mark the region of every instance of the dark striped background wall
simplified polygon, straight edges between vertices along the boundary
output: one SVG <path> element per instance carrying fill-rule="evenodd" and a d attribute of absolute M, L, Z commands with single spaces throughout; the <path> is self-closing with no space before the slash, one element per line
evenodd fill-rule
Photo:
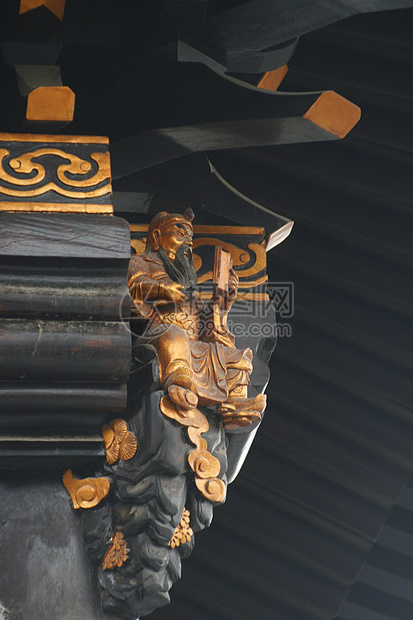
<path fill-rule="evenodd" d="M 242 472 L 229 490 L 227 504 L 216 510 L 212 529 L 198 535 L 193 556 L 184 562 L 182 580 L 173 587 L 171 605 L 152 614 L 154 620 L 189 618 L 224 620 L 410 620 L 413 616 L 413 487 L 406 485 L 413 466 L 413 420 L 411 408 L 411 201 L 412 57 L 411 10 L 355 17 L 302 38 L 290 64 L 290 71 L 281 88 L 285 90 L 300 91 L 332 88 L 362 107 L 362 120 L 344 141 L 246 150 L 212 154 L 212 160 L 225 178 L 243 193 L 297 222 L 290 238 L 269 254 L 269 278 L 295 284 L 295 306 L 291 338 L 281 338 L 272 361 L 268 411 Z"/>

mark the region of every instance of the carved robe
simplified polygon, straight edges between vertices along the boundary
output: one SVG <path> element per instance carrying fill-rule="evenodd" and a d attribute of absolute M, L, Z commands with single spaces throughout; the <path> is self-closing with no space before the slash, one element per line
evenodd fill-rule
<path fill-rule="evenodd" d="M 243 395 L 249 382 L 249 375 L 252 370 L 252 353 L 250 349 L 240 351 L 235 348 L 229 334 L 218 334 L 208 318 L 207 309 L 196 292 L 182 302 L 174 303 L 157 296 L 162 293 L 162 285 L 172 283 L 157 252 L 146 252 L 145 254 L 132 257 L 129 268 L 129 288 L 133 303 L 133 311 L 135 315 L 149 322 L 140 342 L 154 345 L 158 355 L 161 382 L 164 387 L 168 387 L 168 369 L 180 363 L 180 370 L 186 372 L 182 367 L 190 369 L 191 388 L 198 396 L 202 404 L 213 405 L 225 402 L 230 398 L 237 398 Z"/>

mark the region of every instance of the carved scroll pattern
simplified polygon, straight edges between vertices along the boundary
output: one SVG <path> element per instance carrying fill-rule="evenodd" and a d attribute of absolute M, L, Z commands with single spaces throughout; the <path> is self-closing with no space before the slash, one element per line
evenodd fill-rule
<path fill-rule="evenodd" d="M 71 498 L 74 508 L 77 509 L 81 508 L 86 509 L 92 508 L 98 505 L 104 497 L 108 495 L 110 487 L 110 483 L 109 479 L 104 477 L 79 479 L 74 477 L 72 472 L 69 468 L 63 475 L 63 483 Z"/>
<path fill-rule="evenodd" d="M 220 461 L 207 450 L 207 441 L 200 435 L 209 430 L 209 424 L 205 415 L 196 408 L 185 410 L 173 404 L 168 396 L 164 396 L 161 401 L 161 411 L 168 417 L 176 421 L 187 428 L 189 440 L 197 447 L 189 453 L 188 462 L 195 475 L 195 483 L 198 489 L 207 500 L 214 502 L 224 502 L 226 494 L 226 486 L 224 482 L 217 477 L 220 472 Z"/>
<path fill-rule="evenodd" d="M 243 282 L 242 279 L 250 277 L 257 274 L 266 268 L 266 251 L 264 245 L 256 243 L 248 243 L 248 251 L 238 247 L 236 245 L 213 238 L 202 237 L 194 239 L 194 250 L 202 246 L 218 246 L 230 253 L 232 260 L 233 267 L 235 268 L 240 279 L 239 288 L 250 288 L 266 282 L 268 278 L 264 276 L 253 281 Z M 208 281 L 212 281 L 213 271 L 209 270 L 198 278 L 198 283 L 201 284 Z M 201 268 L 202 259 L 194 252 L 194 261 L 197 271 Z M 247 268 L 242 268 L 253 261 L 253 265 Z"/>
<path fill-rule="evenodd" d="M 10 197 L 29 198 L 40 196 L 52 191 L 67 198 L 84 199 L 99 197 L 111 193 L 109 152 L 95 152 L 90 155 L 92 162 L 60 149 L 51 147 L 46 147 L 33 150 L 10 158 L 10 151 L 0 147 L 0 193 Z M 47 166 L 40 161 L 45 156 L 53 156 L 55 162 L 55 167 L 53 172 L 49 159 Z M 59 160 L 65 160 L 70 163 L 59 163 Z"/>

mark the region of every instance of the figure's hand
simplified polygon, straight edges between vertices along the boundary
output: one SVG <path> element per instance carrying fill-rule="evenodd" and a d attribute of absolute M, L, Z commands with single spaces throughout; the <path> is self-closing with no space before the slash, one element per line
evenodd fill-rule
<path fill-rule="evenodd" d="M 169 284 L 164 284 L 164 289 L 166 298 L 171 301 L 177 303 L 186 299 L 186 295 L 183 292 L 184 286 L 176 282 L 173 282 Z"/>

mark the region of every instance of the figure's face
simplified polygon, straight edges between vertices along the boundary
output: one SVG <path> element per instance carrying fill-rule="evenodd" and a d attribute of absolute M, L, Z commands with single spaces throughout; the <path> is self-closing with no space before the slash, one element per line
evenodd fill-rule
<path fill-rule="evenodd" d="M 161 232 L 158 238 L 160 246 L 164 249 L 170 261 L 174 261 L 177 250 L 184 244 L 192 248 L 193 240 L 193 232 L 192 225 L 188 222 L 178 222 L 165 231 Z"/>

